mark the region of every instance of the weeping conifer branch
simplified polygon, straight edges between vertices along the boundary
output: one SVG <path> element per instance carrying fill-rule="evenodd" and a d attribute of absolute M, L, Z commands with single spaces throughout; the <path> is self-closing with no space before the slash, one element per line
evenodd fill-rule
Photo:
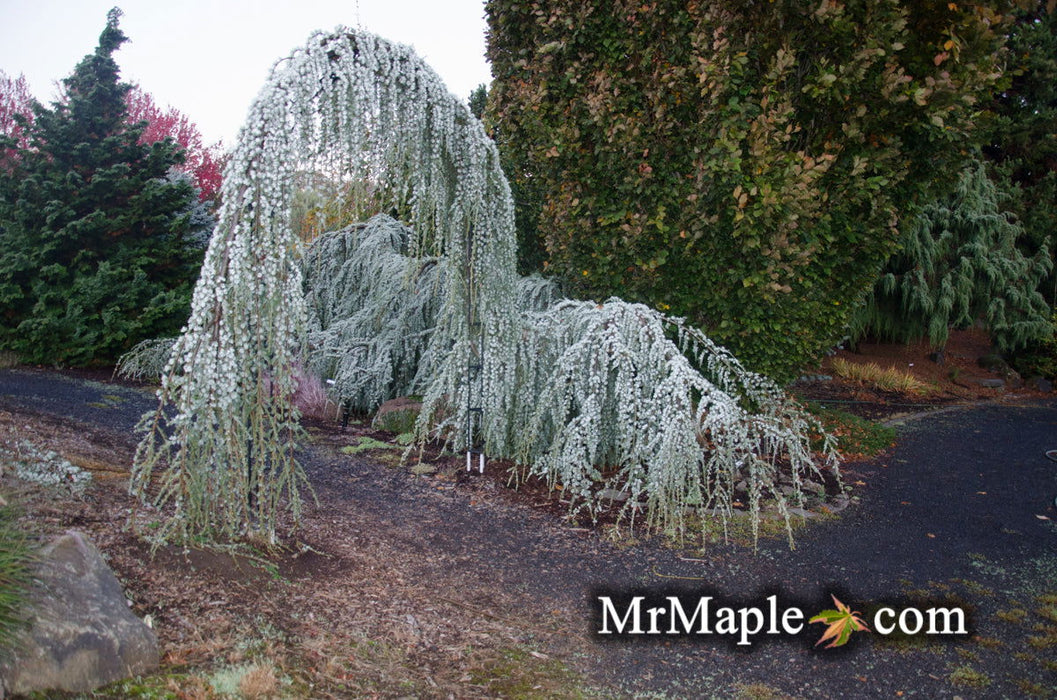
<path fill-rule="evenodd" d="M 410 49 L 352 29 L 313 35 L 304 47 L 276 64 L 266 86 L 257 97 L 225 173 L 222 210 L 195 290 L 190 320 L 174 346 L 162 380 L 158 410 L 144 418 L 131 489 L 147 499 L 152 478 L 160 471 L 160 488 L 152 500 L 176 507 L 163 536 L 229 539 L 253 528 L 273 535 L 280 506 L 297 515 L 304 476 L 294 454 L 300 432 L 297 413 L 290 401 L 295 385 L 293 373 L 308 334 L 299 240 L 291 221 L 295 175 L 313 172 L 324 181 L 348 183 L 359 198 L 404 213 L 415 234 L 406 244 L 410 257 L 427 259 L 470 248 L 468 267 L 479 287 L 483 315 L 507 315 L 513 280 L 513 218 L 509 190 L 498 164 L 498 153 L 479 123 Z M 451 283 L 436 309 L 437 318 L 427 354 L 439 356 L 466 332 L 459 320 L 463 286 Z"/>
<path fill-rule="evenodd" d="M 756 531 L 762 498 L 771 497 L 785 516 L 789 502 L 803 506 L 802 479 L 809 474 L 822 478 L 824 468 L 837 474 L 834 444 L 827 439 L 818 462 L 807 437 L 824 431 L 771 381 L 744 369 L 733 356 L 696 330 L 645 306 L 612 299 L 604 304 L 563 300 L 544 310 L 525 313 L 515 331 L 517 351 L 509 385 L 496 399 L 494 411 L 484 413 L 487 451 L 523 464 L 527 473 L 544 477 L 553 486 L 560 485 L 575 507 L 594 512 L 604 504 L 606 492 L 621 491 L 628 495 L 623 512 L 631 521 L 640 516 L 651 527 L 683 532 L 689 511 L 703 517 L 718 516 L 725 522 L 732 514 L 735 486 L 744 480 L 748 487 L 750 511 Z M 794 492 L 788 498 L 778 487 L 779 474 L 791 475 Z"/>
<path fill-rule="evenodd" d="M 410 50 L 355 30 L 313 35 L 306 46 L 278 63 L 251 111 L 225 176 L 221 217 L 206 255 L 187 327 L 173 345 L 159 391 L 159 408 L 144 418 L 132 490 L 175 511 L 160 536 L 233 538 L 253 528 L 273 535 L 281 511 L 298 515 L 305 479 L 295 455 L 301 434 L 292 400 L 300 361 L 334 383 L 334 398 L 367 410 L 394 396 L 421 392 L 424 404 L 417 427 L 419 441 L 441 438 L 460 450 L 479 439 L 489 455 L 513 459 L 571 495 L 576 506 L 594 510 L 604 487 L 629 492 L 625 515 L 665 529 L 683 530 L 689 509 L 705 516 L 730 517 L 736 485 L 745 480 L 754 524 L 764 497 L 774 497 L 782 513 L 799 500 L 802 477 L 836 467 L 834 445 L 826 437 L 821 461 L 814 461 L 808 440 L 820 428 L 768 380 L 743 369 L 734 357 L 693 328 L 639 304 L 560 301 L 556 288 L 544 279 L 516 277 L 513 203 L 494 145 L 467 109 Z M 370 208 L 392 214 L 318 236 L 306 249 L 291 216 L 329 190 L 352 199 L 354 213 Z M 481 406 L 480 436 L 468 436 L 469 406 Z M 788 498 L 777 485 L 780 472 L 791 474 L 795 491 Z M 483 365 L 472 387 L 467 374 L 472 358 Z M 466 315 L 472 306 L 481 325 L 471 332 Z"/>
<path fill-rule="evenodd" d="M 409 250 L 415 235 L 408 227 L 382 213 L 365 222 L 317 237 L 307 248 L 303 264 L 309 323 L 307 365 L 316 375 L 332 381 L 332 399 L 362 412 L 373 410 L 386 399 L 427 391 L 453 341 L 433 343 L 445 299 L 460 297 L 452 287 L 460 261 L 447 256 L 412 257 Z M 528 310 L 543 310 L 559 297 L 554 283 L 535 276 L 515 279 L 512 303 L 515 315 Z"/>

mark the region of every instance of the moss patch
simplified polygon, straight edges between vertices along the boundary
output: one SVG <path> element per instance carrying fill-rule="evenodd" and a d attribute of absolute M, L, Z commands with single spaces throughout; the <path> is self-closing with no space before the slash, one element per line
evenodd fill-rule
<path fill-rule="evenodd" d="M 566 698 L 573 700 L 595 696 L 585 685 L 582 677 L 561 662 L 545 654 L 521 647 L 498 650 L 498 654 L 484 660 L 480 666 L 470 671 L 470 684 L 485 687 L 489 696 L 515 699 L 520 698 Z"/>

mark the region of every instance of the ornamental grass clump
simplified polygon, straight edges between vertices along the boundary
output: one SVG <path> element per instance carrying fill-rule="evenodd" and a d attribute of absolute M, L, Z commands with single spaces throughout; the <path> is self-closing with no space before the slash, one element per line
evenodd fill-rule
<path fill-rule="evenodd" d="M 29 534 L 18 524 L 15 507 L 7 504 L 0 497 L 0 657 L 10 653 L 18 631 L 25 626 L 27 619 L 26 611 L 27 595 L 33 579 L 32 568 L 32 554 Z"/>
<path fill-rule="evenodd" d="M 919 380 L 911 373 L 899 370 L 893 367 L 882 367 L 875 362 L 861 363 L 854 363 L 838 357 L 832 361 L 832 367 L 835 374 L 840 377 L 878 388 L 885 391 L 899 392 L 923 395 L 933 392 L 933 387 Z"/>

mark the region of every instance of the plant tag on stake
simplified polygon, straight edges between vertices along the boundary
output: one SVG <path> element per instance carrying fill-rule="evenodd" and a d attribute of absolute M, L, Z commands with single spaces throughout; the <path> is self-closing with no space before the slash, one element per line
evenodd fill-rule
<path fill-rule="evenodd" d="M 472 451 L 468 450 L 466 454 L 466 471 L 469 472 L 472 470 Z M 484 453 L 480 451 L 479 456 L 479 473 L 483 474 L 485 466 L 485 460 Z"/>

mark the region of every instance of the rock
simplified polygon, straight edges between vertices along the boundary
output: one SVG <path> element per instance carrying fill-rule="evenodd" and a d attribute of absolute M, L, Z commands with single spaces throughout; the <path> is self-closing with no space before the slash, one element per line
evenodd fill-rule
<path fill-rule="evenodd" d="M 1005 385 L 1005 381 L 1002 379 L 992 378 L 980 379 L 976 381 L 981 387 L 987 388 L 1002 389 Z"/>
<path fill-rule="evenodd" d="M 999 355 L 994 353 L 979 357 L 977 360 L 977 365 L 982 368 L 997 371 L 999 371 L 1006 366 L 1004 359 Z"/>
<path fill-rule="evenodd" d="M 716 508 L 704 509 L 700 511 L 707 515 L 721 518 L 725 516 L 734 519 L 743 518 L 747 518 L 751 515 L 749 511 L 735 508 L 728 513 L 722 509 Z M 698 511 L 691 509 L 687 513 L 697 513 Z"/>
<path fill-rule="evenodd" d="M 801 383 L 828 382 L 833 380 L 832 375 L 818 374 L 812 375 L 801 375 L 797 381 Z"/>
<path fill-rule="evenodd" d="M 818 496 L 824 497 L 826 490 L 824 485 L 809 479 L 805 479 L 802 484 L 803 490 L 813 493 Z"/>
<path fill-rule="evenodd" d="M 830 503 L 824 504 L 821 505 L 821 509 L 828 514 L 836 514 L 845 510 L 851 504 L 851 499 L 847 496 L 842 494 L 834 497 Z"/>
<path fill-rule="evenodd" d="M 1016 370 L 1008 365 L 1000 354 L 991 354 L 977 358 L 977 364 L 984 368 L 994 372 L 1002 377 L 1003 385 L 995 384 L 993 380 L 984 380 L 980 381 L 981 386 L 997 389 L 1007 386 L 1014 389 L 1018 389 L 1025 384 Z M 984 382 L 992 382 L 989 384 L 984 384 Z"/>
<path fill-rule="evenodd" d="M 1049 393 L 1053 390 L 1053 386 L 1052 382 L 1040 376 L 1034 376 L 1029 379 L 1027 383 L 1028 388 L 1045 393 Z"/>
<path fill-rule="evenodd" d="M 36 575 L 37 583 L 30 595 L 30 626 L 15 643 L 13 657 L 0 664 L 0 691 L 21 694 L 51 690 L 86 692 L 127 677 L 151 672 L 159 666 L 159 650 L 154 632 L 131 612 L 120 584 L 94 545 L 80 532 L 70 531 L 49 544 L 39 553 Z"/>

